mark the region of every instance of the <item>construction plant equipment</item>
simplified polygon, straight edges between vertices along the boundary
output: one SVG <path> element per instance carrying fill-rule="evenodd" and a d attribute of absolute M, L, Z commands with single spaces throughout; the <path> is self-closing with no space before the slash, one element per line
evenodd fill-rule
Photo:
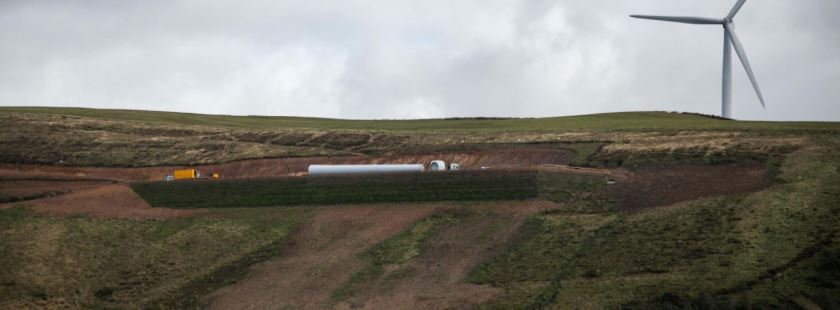
<path fill-rule="evenodd" d="M 210 177 L 202 177 L 201 171 L 197 169 L 178 169 L 173 171 L 173 173 L 164 177 L 164 180 L 168 181 L 179 180 L 184 180 L 207 179 L 219 179 L 221 176 L 219 172 L 211 172 Z"/>

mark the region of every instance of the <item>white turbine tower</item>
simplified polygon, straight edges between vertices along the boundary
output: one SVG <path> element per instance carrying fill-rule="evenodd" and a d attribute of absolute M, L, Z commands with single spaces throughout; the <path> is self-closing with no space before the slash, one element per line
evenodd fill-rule
<path fill-rule="evenodd" d="M 721 19 L 698 17 L 651 16 L 649 15 L 630 15 L 635 18 L 681 23 L 705 25 L 722 25 L 724 29 L 723 73 L 722 98 L 722 116 L 726 118 L 731 118 L 732 86 L 732 58 L 731 51 L 733 46 L 750 79 L 762 106 L 766 107 L 763 96 L 761 92 L 744 49 L 734 30 L 734 26 L 733 19 L 747 0 L 738 0 L 738 1 L 727 16 Z"/>

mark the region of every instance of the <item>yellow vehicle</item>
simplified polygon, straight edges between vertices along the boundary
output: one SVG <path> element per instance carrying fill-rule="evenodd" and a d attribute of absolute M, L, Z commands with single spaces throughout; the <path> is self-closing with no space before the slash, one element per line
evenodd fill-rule
<path fill-rule="evenodd" d="M 195 169 L 178 169 L 180 170 L 175 170 L 173 173 L 173 179 L 178 180 L 195 179 L 199 177 L 199 172 Z"/>
<path fill-rule="evenodd" d="M 174 170 L 172 174 L 164 176 L 164 180 L 168 181 L 179 180 L 185 180 L 208 179 L 220 179 L 221 176 L 219 172 L 211 172 L 209 176 L 202 176 L 201 170 L 193 169 L 177 169 L 179 170 Z"/>

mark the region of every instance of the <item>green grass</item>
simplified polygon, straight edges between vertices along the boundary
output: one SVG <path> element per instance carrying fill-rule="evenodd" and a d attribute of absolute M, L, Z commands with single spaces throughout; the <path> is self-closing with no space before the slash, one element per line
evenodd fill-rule
<path fill-rule="evenodd" d="M 619 213 L 581 207 L 575 212 L 547 212 L 536 217 L 525 228 L 524 237 L 503 254 L 490 259 L 473 270 L 468 279 L 474 283 L 494 285 L 505 289 L 506 295 L 485 306 L 489 308 L 677 308 L 731 307 L 749 305 L 753 307 L 793 307 L 803 300 L 824 305 L 837 304 L 840 291 L 837 262 L 840 245 L 837 224 L 840 220 L 840 178 L 837 137 L 818 137 L 818 145 L 792 153 L 782 162 L 777 178 L 782 182 L 767 190 L 751 194 L 704 199 L 637 213 Z M 572 205 L 589 202 L 570 200 Z"/>
<path fill-rule="evenodd" d="M 79 217 L 73 218 L 53 218 L 30 214 L 24 206 L 8 209 L 0 209 L 0 308 L 60 307 L 83 308 L 191 308 L 198 307 L 200 297 L 244 276 L 250 265 L 278 254 L 281 243 L 296 224 L 308 217 L 309 211 L 284 209 L 256 213 L 250 210 L 241 210 L 236 213 L 222 210 L 203 213 L 199 217 L 167 220 L 110 220 Z"/>
<path fill-rule="evenodd" d="M 840 130 L 840 123 L 807 122 L 772 122 L 728 121 L 687 114 L 656 112 L 636 112 L 614 113 L 562 117 L 507 119 L 437 119 L 415 120 L 355 120 L 297 117 L 267 116 L 234 116 L 131 110 L 120 110 L 73 108 L 30 107 L 0 107 L 0 112 L 54 114 L 96 118 L 112 120 L 150 122 L 256 129 L 303 128 L 314 129 L 375 130 L 400 131 L 602 131 L 625 130 L 745 130 L 759 129 L 770 130 Z"/>
<path fill-rule="evenodd" d="M 721 150 L 711 150 L 700 147 L 682 147 L 674 149 L 654 151 L 630 151 L 596 152 L 590 155 L 585 166 L 617 168 L 619 167 L 633 169 L 660 166 L 664 164 L 698 164 L 715 165 L 728 164 L 751 160 L 774 164 L 787 155 L 797 150 L 800 146 L 779 144 L 779 145 L 766 144 L 759 148 L 751 148 L 740 146 L 729 146 Z"/>
<path fill-rule="evenodd" d="M 576 143 L 574 144 L 570 144 L 565 147 L 575 152 L 575 157 L 570 164 L 573 166 L 583 167 L 587 166 L 591 166 L 592 157 L 599 152 L 599 150 L 605 145 L 601 143 Z"/>
<path fill-rule="evenodd" d="M 398 234 L 391 237 L 371 248 L 368 252 L 374 265 L 399 264 L 404 263 L 420 254 L 419 244 L 429 236 L 438 226 L 450 223 L 457 223 L 458 219 L 454 215 L 445 213 L 440 215 L 436 215 L 426 218 L 415 224 L 410 228 Z"/>
<path fill-rule="evenodd" d="M 537 196 L 537 177 L 534 171 L 516 171 L 464 172 L 383 175 L 297 177 L 219 181 L 186 181 L 135 183 L 131 187 L 153 207 L 182 208 L 215 208 L 314 205 L 346 203 L 408 202 L 429 201 L 486 200 L 511 200 L 531 198 Z"/>
<path fill-rule="evenodd" d="M 617 205 L 616 201 L 610 196 L 606 189 L 607 176 L 599 175 L 551 172 L 545 171 L 538 174 L 538 181 L 539 197 L 545 200 L 563 204 L 563 208 L 557 210 L 554 212 L 569 212 L 573 213 L 590 212 L 595 213 L 612 211 L 616 209 Z"/>

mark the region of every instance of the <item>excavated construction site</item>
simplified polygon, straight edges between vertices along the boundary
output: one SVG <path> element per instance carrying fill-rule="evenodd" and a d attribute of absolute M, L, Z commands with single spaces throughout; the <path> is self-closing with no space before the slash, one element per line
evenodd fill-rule
<path fill-rule="evenodd" d="M 240 161 L 217 165 L 194 166 L 205 173 L 217 172 L 225 179 L 240 179 L 291 176 L 305 176 L 309 164 L 423 164 L 427 166 L 434 160 L 460 164 L 463 170 L 546 170 L 554 172 L 602 175 L 611 180 L 609 192 L 622 208 L 629 211 L 668 205 L 682 201 L 717 195 L 728 195 L 756 191 L 771 185 L 764 165 L 756 161 L 745 161 L 723 165 L 675 164 L 637 169 L 581 169 L 568 166 L 576 156 L 573 151 L 551 147 L 525 146 L 457 152 L 439 152 L 419 154 L 397 154 L 374 157 L 356 156 L 279 158 Z M 137 168 L 83 167 L 0 164 L 0 208 L 20 203 L 31 205 L 35 211 L 56 215 L 86 214 L 99 217 L 155 218 L 186 216 L 196 211 L 174 210 L 150 207 L 129 188 L 132 182 L 162 181 L 164 176 L 184 166 L 143 167 Z"/>
<path fill-rule="evenodd" d="M 542 165 L 570 163 L 575 154 L 568 150 L 554 148 L 522 147 L 516 148 L 489 149 L 461 152 L 443 152 L 401 155 L 388 155 L 375 157 L 357 156 L 313 157 L 301 157 L 247 160 L 217 165 L 191 166 L 205 172 L 218 172 L 226 179 L 257 178 L 262 177 L 297 176 L 305 174 L 310 164 L 423 164 L 427 166 L 433 160 L 443 160 L 448 163 L 457 162 L 465 170 L 486 168 L 499 169 L 532 169 Z M 109 180 L 127 182 L 163 180 L 164 176 L 184 166 L 171 166 L 127 168 L 81 167 L 35 165 L 0 164 L 0 178 L 66 178 L 83 180 Z"/>

